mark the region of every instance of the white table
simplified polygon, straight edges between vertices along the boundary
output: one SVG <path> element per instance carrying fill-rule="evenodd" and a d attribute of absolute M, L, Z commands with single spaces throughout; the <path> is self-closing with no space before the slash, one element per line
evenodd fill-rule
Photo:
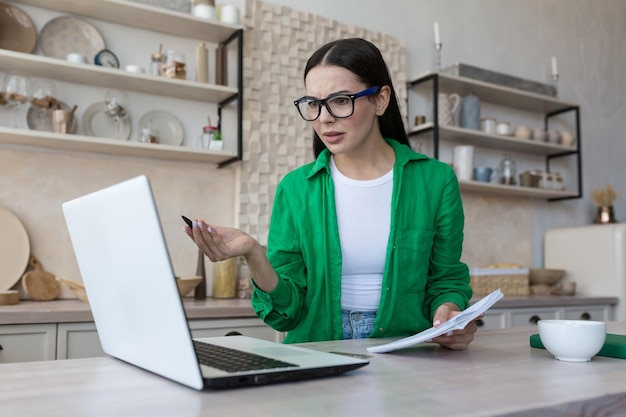
<path fill-rule="evenodd" d="M 427 344 L 395 353 L 371 355 L 371 364 L 342 376 L 294 383 L 220 391 L 198 392 L 111 358 L 100 358 L 5 364 L 0 366 L 0 416 L 68 417 L 73 416 L 139 417 L 256 416 L 347 416 L 526 416 L 530 410 L 539 409 L 532 416 L 626 415 L 626 360 L 596 356 L 590 363 L 557 362 L 546 350 L 529 348 L 529 335 L 537 331 L 531 327 L 488 331 L 479 334 L 468 350 L 457 353 Z M 365 347 L 381 340 L 358 340 L 314 343 L 305 345 L 320 350 L 366 354 Z M 609 332 L 626 334 L 626 324 L 609 323 Z"/>

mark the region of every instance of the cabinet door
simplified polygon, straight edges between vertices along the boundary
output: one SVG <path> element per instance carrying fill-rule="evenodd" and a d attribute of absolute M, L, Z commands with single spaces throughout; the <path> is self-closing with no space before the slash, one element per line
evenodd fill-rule
<path fill-rule="evenodd" d="M 106 356 L 102 349 L 96 329 L 95 324 L 91 322 L 86 322 L 82 323 L 58 323 L 57 351 L 56 359 L 71 359 Z"/>
<path fill-rule="evenodd" d="M 583 320 L 606 321 L 611 320 L 610 310 L 610 306 L 583 306 L 579 307 L 568 307 L 563 309 L 563 318 L 569 320 Z"/>
<path fill-rule="evenodd" d="M 51 360 L 55 360 L 56 344 L 56 324 L 31 324 L 27 325 L 6 325 L 0 326 L 0 363 Z"/>
<path fill-rule="evenodd" d="M 261 320 L 257 318 L 244 318 L 240 319 L 218 319 L 196 320 L 190 320 L 189 324 L 193 338 L 224 336 L 235 332 L 243 335 L 271 341 L 279 341 L 280 338 L 279 333 L 268 326 Z"/>
<path fill-rule="evenodd" d="M 529 308 L 527 309 L 515 309 L 511 310 L 511 327 L 531 326 L 536 324 L 541 319 L 558 319 L 558 309 L 552 308 Z"/>
<path fill-rule="evenodd" d="M 507 327 L 506 312 L 504 311 L 493 310 L 485 312 L 483 318 L 476 321 L 479 330 L 483 330 L 502 329 Z"/>

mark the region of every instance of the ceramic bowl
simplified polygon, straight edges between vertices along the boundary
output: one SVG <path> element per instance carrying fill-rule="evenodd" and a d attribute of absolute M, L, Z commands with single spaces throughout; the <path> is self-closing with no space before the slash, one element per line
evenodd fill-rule
<path fill-rule="evenodd" d="M 555 283 L 565 275 L 566 271 L 559 269 L 548 269 L 531 268 L 529 271 L 529 285 L 551 285 Z"/>
<path fill-rule="evenodd" d="M 541 341 L 547 351 L 551 353 L 557 360 L 571 362 L 587 362 L 601 350 L 605 341 L 606 335 L 606 323 L 597 321 L 573 320 L 540 320 L 538 323 L 538 329 Z"/>
<path fill-rule="evenodd" d="M 176 281 L 180 296 L 183 297 L 190 293 L 194 289 L 197 287 L 202 280 L 202 276 L 190 276 L 186 277 L 176 277 Z"/>

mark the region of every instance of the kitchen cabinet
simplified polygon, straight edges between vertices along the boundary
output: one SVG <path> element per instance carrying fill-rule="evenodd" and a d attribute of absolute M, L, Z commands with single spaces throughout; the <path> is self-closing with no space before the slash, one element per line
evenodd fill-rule
<path fill-rule="evenodd" d="M 445 142 L 457 145 L 461 144 L 474 146 L 478 152 L 482 149 L 499 150 L 526 154 L 545 163 L 545 171 L 550 171 L 550 163 L 560 158 L 574 158 L 575 172 L 569 173 L 577 178 L 576 189 L 560 190 L 504 185 L 493 183 L 460 180 L 460 187 L 462 191 L 530 198 L 545 199 L 550 201 L 577 198 L 582 197 L 581 140 L 579 117 L 580 110 L 578 105 L 547 96 L 449 74 L 428 72 L 407 83 L 410 103 L 411 94 L 427 96 L 427 102 L 432 103 L 433 121 L 410 128 L 408 132 L 409 138 L 412 142 L 417 138 L 432 141 L 433 157 L 439 158 L 440 143 Z M 537 113 L 543 117 L 546 129 L 550 128 L 550 122 L 559 116 L 568 113 L 574 116 L 576 142 L 574 146 L 567 146 L 500 135 L 490 134 L 481 131 L 446 125 L 440 125 L 438 121 L 438 96 L 439 92 L 448 93 L 456 93 L 462 96 L 473 94 L 481 99 L 481 104 L 487 103 L 519 111 Z M 410 121 L 414 115 L 409 111 Z"/>
<path fill-rule="evenodd" d="M 579 306 L 541 307 L 505 308 L 493 308 L 487 311 L 482 319 L 478 321 L 479 330 L 487 330 L 536 325 L 539 320 L 544 319 L 590 320 L 599 321 L 608 321 L 614 319 L 611 305 L 581 305 Z"/>
<path fill-rule="evenodd" d="M 158 95 L 164 97 L 216 104 L 220 123 L 222 108 L 236 102 L 236 152 L 208 150 L 183 146 L 149 144 L 79 135 L 61 134 L 30 130 L 0 127 L 0 144 L 6 144 L 66 151 L 89 152 L 100 154 L 122 155 L 146 158 L 209 163 L 224 166 L 242 159 L 242 73 L 243 31 L 241 27 L 220 22 L 197 18 L 191 15 L 143 4 L 120 0 L 82 0 L 78 2 L 69 2 L 65 0 L 16 0 L 15 2 L 46 9 L 92 18 L 147 31 L 194 39 L 227 47 L 234 43 L 237 48 L 238 62 L 236 87 L 195 82 L 190 80 L 172 79 L 133 73 L 118 69 L 89 65 L 78 65 L 54 58 L 0 49 L 0 72 L 17 72 L 34 77 L 41 77 L 64 82 Z"/>
<path fill-rule="evenodd" d="M 81 358 L 105 356 L 101 346 L 94 322 L 82 322 L 80 323 L 58 323 L 57 334 L 57 350 L 56 359 L 74 359 Z"/>
<path fill-rule="evenodd" d="M 104 356 L 94 322 L 64 322 L 60 323 L 5 325 L 0 325 L 0 363 L 64 359 L 72 359 Z M 204 337 L 224 336 L 230 334 L 239 334 L 267 340 L 281 342 L 282 334 L 273 330 L 258 318 L 222 318 L 218 319 L 200 319 L 188 320 L 192 336 L 197 338 Z"/>
<path fill-rule="evenodd" d="M 57 328 L 56 324 L 18 324 L 14 325 L 6 325 L 0 326 L 0 363 L 49 360 L 55 359 L 56 355 L 56 348 Z"/>

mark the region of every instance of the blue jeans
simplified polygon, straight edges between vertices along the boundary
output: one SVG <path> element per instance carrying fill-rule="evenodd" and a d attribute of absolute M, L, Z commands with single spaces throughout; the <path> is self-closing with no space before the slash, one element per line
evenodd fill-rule
<path fill-rule="evenodd" d="M 352 311 L 342 310 L 342 321 L 343 335 L 344 339 L 356 339 L 367 338 L 372 333 L 375 320 L 377 315 L 377 311 L 367 311 L 363 312 L 359 311 Z"/>

